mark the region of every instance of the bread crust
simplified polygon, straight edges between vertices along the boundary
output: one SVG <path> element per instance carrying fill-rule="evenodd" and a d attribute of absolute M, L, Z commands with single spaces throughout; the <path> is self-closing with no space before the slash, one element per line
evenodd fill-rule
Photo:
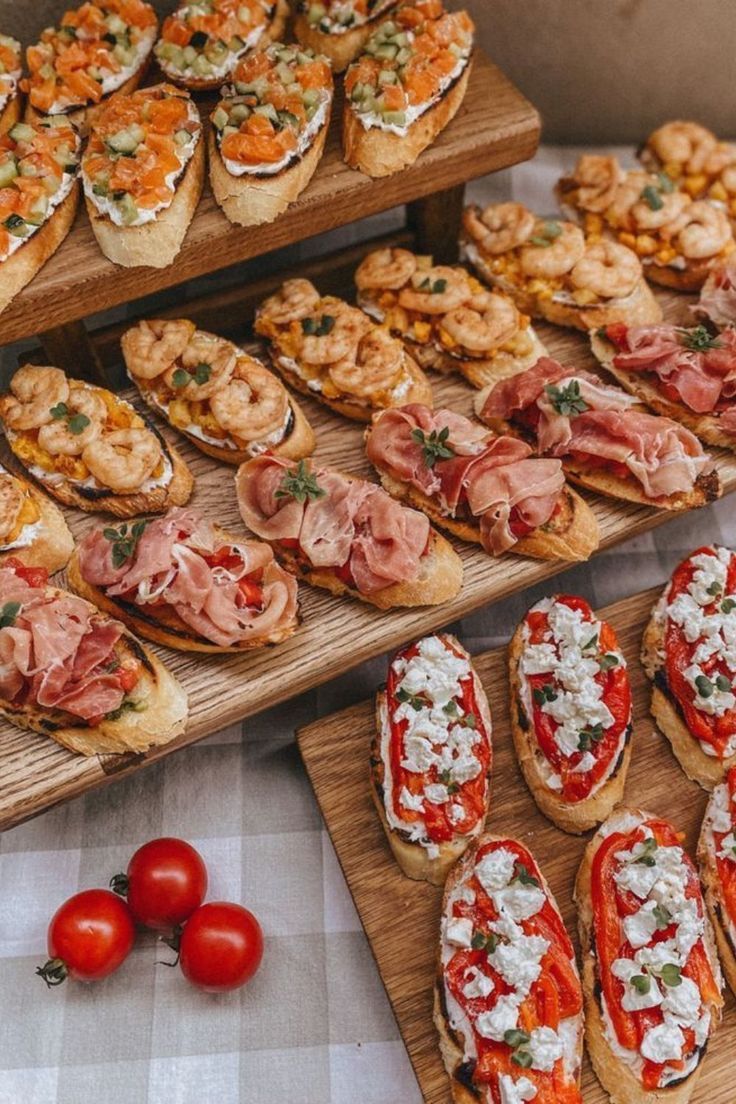
<path fill-rule="evenodd" d="M 201 134 L 169 206 L 160 212 L 153 221 L 137 226 L 118 226 L 106 215 L 102 214 L 85 194 L 85 204 L 92 228 L 101 250 L 109 260 L 124 267 L 146 266 L 164 268 L 172 264 L 179 252 L 202 193 L 205 176 L 205 143 Z"/>
<path fill-rule="evenodd" d="M 458 78 L 429 109 L 410 125 L 405 135 L 401 136 L 373 127 L 366 130 L 347 100 L 343 110 L 342 129 L 344 157 L 349 166 L 374 178 L 391 175 L 412 165 L 423 151 L 430 145 L 455 116 L 461 105 L 466 92 L 473 61 L 472 56 Z"/>
<path fill-rule="evenodd" d="M 86 137 L 90 128 L 105 109 L 112 95 L 128 94 L 134 91 L 140 84 L 150 64 L 151 51 L 150 50 L 136 72 L 116 91 L 105 96 L 96 104 L 92 104 L 62 113 L 78 130 L 82 138 Z M 45 117 L 43 113 L 38 112 L 32 105 L 29 97 L 27 96 L 24 117 L 25 122 L 34 124 Z"/>
<path fill-rule="evenodd" d="M 0 135 L 7 133 L 21 118 L 22 94 L 17 90 L 9 99 L 0 113 Z"/>
<path fill-rule="evenodd" d="M 683 403 L 666 398 L 659 387 L 654 383 L 649 381 L 646 373 L 638 372 L 631 373 L 616 368 L 613 361 L 616 354 L 614 346 L 606 339 L 591 331 L 590 338 L 592 351 L 600 363 L 616 380 L 622 387 L 656 412 L 681 423 L 697 435 L 701 440 L 710 445 L 736 451 L 736 435 L 726 433 L 721 429 L 719 416 L 711 414 L 698 414 Z"/>
<path fill-rule="evenodd" d="M 651 283 L 671 289 L 686 292 L 695 292 L 701 289 L 712 269 L 722 264 L 724 260 L 724 254 L 718 256 L 699 261 L 688 260 L 686 268 L 682 270 L 656 264 L 643 265 L 646 277 Z"/>
<path fill-rule="evenodd" d="M 55 209 L 43 225 L 8 258 L 0 263 L 0 313 L 5 310 L 15 297 L 34 277 L 47 261 L 56 251 L 69 233 L 76 214 L 81 188 L 78 178 L 73 184 L 67 196 Z"/>
<path fill-rule="evenodd" d="M 710 832 L 709 825 L 709 807 L 707 807 L 698 842 L 697 855 L 704 896 L 715 938 L 719 959 L 728 984 L 734 994 L 736 994 L 736 953 L 724 917 L 725 908 L 714 854 L 709 843 Z"/>
<path fill-rule="evenodd" d="M 305 15 L 297 11 L 293 24 L 294 36 L 300 44 L 330 59 L 333 73 L 342 73 L 362 51 L 364 46 L 378 22 L 387 16 L 394 3 L 389 3 L 379 12 L 371 17 L 364 23 L 339 34 L 322 32 L 316 26 L 312 26 Z"/>
<path fill-rule="evenodd" d="M 528 332 L 532 341 L 532 349 L 530 353 L 522 357 L 500 349 L 491 359 L 473 358 L 461 359 L 437 348 L 433 343 L 422 345 L 403 338 L 406 349 L 423 369 L 431 369 L 444 374 L 459 373 L 475 388 L 481 389 L 494 379 L 496 370 L 511 375 L 532 367 L 540 357 L 548 355 L 548 351 L 530 326 Z"/>
<path fill-rule="evenodd" d="M 61 511 L 50 499 L 33 485 L 21 480 L 28 493 L 38 508 L 39 514 L 40 531 L 28 547 L 14 548 L 0 552 L 0 567 L 7 559 L 16 558 L 28 567 L 44 567 L 51 575 L 65 567 L 74 549 L 74 540 Z"/>

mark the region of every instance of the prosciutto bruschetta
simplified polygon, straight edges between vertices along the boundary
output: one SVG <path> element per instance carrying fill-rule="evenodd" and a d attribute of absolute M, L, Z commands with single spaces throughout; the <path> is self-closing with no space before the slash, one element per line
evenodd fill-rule
<path fill-rule="evenodd" d="M 82 162 L 82 178 L 88 215 L 100 248 L 111 261 L 126 267 L 145 265 L 160 268 L 170 266 L 179 252 L 201 194 L 205 175 L 205 149 L 198 110 L 186 92 L 165 83 L 113 98 L 100 113 L 92 127 Z"/>
<path fill-rule="evenodd" d="M 332 108 L 333 82 L 328 60 L 298 47 L 273 44 L 264 50 L 250 54 L 238 66 L 217 107 L 211 116 L 213 127 L 209 135 L 209 174 L 214 196 L 230 221 L 239 225 L 256 225 L 272 221 L 296 199 L 310 181 L 323 153 Z"/>
<path fill-rule="evenodd" d="M 719 329 L 736 325 L 736 252 L 723 262 L 712 269 L 702 288 L 698 301 L 693 309 L 696 317 Z"/>
<path fill-rule="evenodd" d="M 4 34 L 0 34 L 0 136 L 6 132 L 20 120 L 21 114 L 21 94 L 19 85 L 22 69 L 22 46 L 15 38 Z"/>
<path fill-rule="evenodd" d="M 288 13 L 288 0 L 184 0 L 163 23 L 160 38 L 155 47 L 155 55 L 161 69 L 168 79 L 193 91 L 214 90 L 228 80 L 244 55 L 282 37 Z"/>
<path fill-rule="evenodd" d="M 448 876 L 443 897 L 434 1016 L 454 1104 L 582 1104 L 580 1087 L 583 1035 L 583 998 L 574 951 L 553 895 L 531 852 L 516 839 L 484 834 L 467 851 Z"/>
<path fill-rule="evenodd" d="M 586 1014 L 586 1047 L 595 1072 L 614 1104 L 687 1104 L 695 1088 L 707 1044 L 722 1014 L 721 975 L 712 933 L 694 864 L 681 846 L 682 836 L 666 821 L 640 810 L 619 807 L 589 842 L 577 876 L 575 892 L 579 921 Z"/>
<path fill-rule="evenodd" d="M 704 546 L 694 552 L 678 566 L 654 607 L 642 641 L 642 665 L 652 684 L 651 711 L 659 728 L 669 741 L 687 776 L 709 790 L 722 781 L 729 768 L 736 762 L 736 553 L 722 546 Z"/>
<path fill-rule="evenodd" d="M 333 71 L 338 73 L 344 71 L 364 47 L 378 20 L 387 15 L 396 5 L 396 0 L 298 0 L 294 22 L 294 34 L 300 44 L 329 58 Z"/>
<path fill-rule="evenodd" d="M 461 255 L 491 287 L 508 294 L 525 314 L 542 318 L 555 324 L 585 330 L 620 321 L 631 325 L 660 322 L 662 317 L 661 309 L 646 283 L 641 263 L 632 250 L 600 235 L 587 235 L 573 222 L 552 218 L 539 218 L 519 202 L 490 204 L 484 209 L 472 204 L 462 214 Z"/>
<path fill-rule="evenodd" d="M 574 213 L 589 235 L 606 235 L 635 252 L 640 259 L 647 279 L 653 283 L 683 291 L 696 291 L 702 286 L 709 272 L 736 248 L 728 216 L 721 206 L 706 200 L 693 200 L 687 192 L 678 188 L 666 173 L 652 174 L 641 170 L 623 171 L 615 157 L 583 155 L 572 173 L 558 182 L 557 193 L 563 209 Z"/>
<path fill-rule="evenodd" d="M 29 283 L 67 236 L 75 216 L 79 199 L 78 170 L 81 150 L 78 131 L 65 117 L 48 117 L 33 124 L 17 123 L 6 133 L 0 135 L 0 312 L 6 308 L 22 288 Z"/>
<path fill-rule="evenodd" d="M 474 386 L 483 387 L 499 374 L 532 366 L 546 350 L 531 326 L 529 317 L 521 313 L 509 297 L 490 291 L 465 269 L 459 266 L 434 265 L 430 256 L 418 256 L 406 249 L 385 247 L 368 254 L 355 273 L 359 307 L 403 341 L 408 352 L 422 367 L 448 373 L 458 372 Z"/>
<path fill-rule="evenodd" d="M 59 368 L 24 365 L 12 376 L 9 392 L 0 396 L 0 420 L 11 450 L 28 471 L 50 494 L 65 504 L 86 511 L 106 511 L 124 518 L 145 512 L 154 514 L 188 501 L 194 479 L 178 452 L 122 398 L 103 388 L 68 378 Z"/>
<path fill-rule="evenodd" d="M 585 370 L 570 369 L 545 356 L 532 369 L 503 379 L 478 394 L 476 408 L 479 418 L 499 433 L 512 427 L 533 442 L 541 455 L 560 457 L 570 480 L 604 495 L 670 510 L 680 510 L 700 506 L 718 497 L 721 492 L 720 480 L 710 457 L 690 430 L 669 419 L 643 412 L 634 397 Z"/>
<path fill-rule="evenodd" d="M 582 833 L 604 820 L 622 798 L 631 756 L 632 698 L 626 662 L 610 623 L 597 618 L 585 599 L 567 594 L 541 600 L 528 611 L 512 638 L 509 653 L 512 734 L 518 760 L 529 788 L 541 811 L 565 832 Z"/>
<path fill-rule="evenodd" d="M 13 474 L 0 463 L 0 568 L 10 556 L 29 567 L 43 567 L 50 575 L 66 566 L 74 547 L 74 542 L 61 511 L 41 492 L 23 479 Z"/>
<path fill-rule="evenodd" d="M 415 404 L 375 414 L 372 426 L 366 431 L 366 451 L 386 490 L 396 498 L 426 513 L 435 524 L 466 540 L 480 545 L 492 556 L 508 551 L 543 559 L 586 559 L 598 547 L 598 527 L 593 513 L 581 497 L 566 484 L 560 460 L 534 457 L 530 446 L 515 437 L 496 437 L 483 427 L 445 408 L 432 413 L 428 407 Z"/>
<path fill-rule="evenodd" d="M 402 871 L 409 877 L 442 886 L 450 868 L 482 831 L 490 804 L 492 753 L 492 725 L 486 694 L 466 650 L 454 636 L 440 632 L 403 647 L 390 661 L 386 686 L 376 694 L 376 734 L 371 745 L 370 762 L 371 793 L 389 843 Z"/>
<path fill-rule="evenodd" d="M 462 583 L 462 562 L 450 544 L 431 527 L 425 515 L 398 504 L 376 484 L 301 460 L 297 463 L 268 455 L 249 460 L 240 467 L 235 478 L 240 514 L 249 530 L 272 545 L 279 561 L 296 577 L 339 596 L 345 593 L 382 609 L 440 604 L 456 596 Z"/>
<path fill-rule="evenodd" d="M 432 404 L 432 390 L 427 378 L 399 341 L 374 323 L 364 312 L 333 296 L 322 296 L 308 280 L 299 278 L 285 281 L 280 290 L 261 304 L 256 314 L 255 331 L 267 340 L 272 363 L 287 382 L 298 391 L 312 396 L 340 414 L 358 421 L 369 422 L 374 411 L 413 402 Z"/>
<path fill-rule="evenodd" d="M 639 151 L 638 156 L 645 168 L 652 172 L 662 172 L 678 187 L 695 199 L 707 198 L 723 205 L 732 220 L 736 219 L 736 144 L 720 140 L 713 132 L 699 123 L 687 120 L 671 120 L 656 128 L 648 137 Z"/>
<path fill-rule="evenodd" d="M 261 362 L 224 338 L 196 329 L 194 322 L 183 320 L 142 320 L 123 335 L 121 345 L 128 373 L 145 402 L 205 453 L 227 463 L 239 464 L 251 456 L 268 450 L 295 460 L 309 454 L 314 450 L 314 434 L 299 406 L 290 396 L 279 379 L 266 369 Z"/>
<path fill-rule="evenodd" d="M 183 731 L 187 715 L 187 694 L 159 659 L 145 648 L 117 621 L 111 619 L 84 599 L 47 585 L 48 572 L 43 568 L 26 566 L 12 557 L 0 564 L 0 637 L 4 659 L 0 673 L 0 713 L 16 725 L 51 737 L 67 749 L 86 756 L 109 753 L 140 752 L 168 742 Z"/>
<path fill-rule="evenodd" d="M 605 327 L 591 334 L 592 349 L 599 361 L 624 388 L 658 413 L 668 416 L 684 424 L 708 444 L 736 450 L 736 327 L 727 327 L 719 335 L 703 324 L 687 327 L 665 324 L 632 328 L 620 323 Z"/>
<path fill-rule="evenodd" d="M 88 532 L 75 551 L 68 570 L 71 588 L 110 615 L 117 618 L 142 637 L 178 650 L 201 652 L 235 652 L 281 642 L 293 634 L 298 624 L 297 582 L 275 562 L 271 548 L 261 542 L 239 539 L 190 509 L 173 508 L 162 518 L 144 519 L 117 527 L 99 525 Z"/>
<path fill-rule="evenodd" d="M 736 767 L 731 767 L 723 782 L 714 789 L 707 806 L 698 843 L 698 858 L 705 899 L 716 940 L 719 957 L 726 979 L 732 991 L 736 992 Z"/>
<path fill-rule="evenodd" d="M 26 114 L 30 122 L 38 116 L 66 114 L 84 133 L 113 93 L 129 93 L 138 86 L 146 69 L 155 42 L 158 23 L 153 7 L 142 0 L 86 0 L 80 6 L 65 12 L 60 25 L 44 30 L 38 42 L 28 48 L 26 54 L 29 76 L 21 81 L 21 87 L 28 95 Z"/>
<path fill-rule="evenodd" d="M 472 62 L 474 24 L 465 10 L 446 12 L 441 0 L 412 0 L 391 11 L 372 33 L 359 57 L 350 65 L 345 76 L 346 101 L 343 116 L 343 147 L 346 164 L 373 177 L 387 176 L 410 166 L 456 115 L 466 93 Z"/>

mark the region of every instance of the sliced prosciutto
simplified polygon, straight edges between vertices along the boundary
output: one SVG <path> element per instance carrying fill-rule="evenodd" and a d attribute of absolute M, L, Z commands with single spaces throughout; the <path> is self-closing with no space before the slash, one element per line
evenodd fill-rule
<path fill-rule="evenodd" d="M 513 437 L 495 437 L 480 425 L 447 409 L 433 411 L 421 404 L 411 404 L 398 409 L 387 410 L 376 416 L 367 439 L 366 454 L 377 469 L 404 483 L 409 484 L 437 503 L 442 513 L 449 517 L 478 524 L 482 546 L 493 556 L 510 549 L 520 538 L 549 521 L 557 508 L 565 480 L 560 460 L 535 458 L 529 445 Z"/>
<path fill-rule="evenodd" d="M 693 433 L 670 419 L 634 410 L 637 400 L 616 387 L 607 385 L 591 373 L 568 368 L 551 358 L 543 357 L 529 370 L 501 381 L 489 390 L 482 402 L 480 417 L 489 424 L 511 421 L 535 437 L 539 452 L 549 456 L 564 457 L 590 468 L 603 468 L 622 478 L 635 480 L 648 498 L 655 499 L 692 491 L 699 475 L 712 467 L 712 462 Z"/>
<path fill-rule="evenodd" d="M 449 1040 L 463 1055 L 453 1066 L 448 1045 L 442 1047 L 449 1076 L 482 1104 L 532 1101 L 536 1104 L 582 1104 L 579 1082 L 582 1051 L 583 999 L 573 948 L 555 902 L 530 851 L 517 840 L 483 835 L 448 876 L 443 905 L 440 941 L 439 1013 L 437 1022 L 444 1044 Z"/>
<path fill-rule="evenodd" d="M 234 541 L 192 510 L 173 508 L 163 517 L 114 528 L 100 525 L 88 534 L 78 548 L 79 569 L 84 580 L 124 606 L 136 607 L 155 619 L 163 613 L 173 613 L 187 627 L 204 640 L 223 647 L 280 639 L 297 621 L 297 584 L 276 562 L 269 545 L 250 540 Z"/>
<path fill-rule="evenodd" d="M 695 315 L 708 319 L 717 327 L 736 325 L 736 254 L 732 253 L 729 259 L 712 270 L 703 287 L 697 304 L 694 309 Z"/>
<path fill-rule="evenodd" d="M 718 940 L 720 955 L 726 976 L 733 990 L 736 984 L 736 767 L 732 767 L 726 776 L 726 780 L 715 788 L 706 809 L 698 847 L 698 855 L 711 918 Z"/>

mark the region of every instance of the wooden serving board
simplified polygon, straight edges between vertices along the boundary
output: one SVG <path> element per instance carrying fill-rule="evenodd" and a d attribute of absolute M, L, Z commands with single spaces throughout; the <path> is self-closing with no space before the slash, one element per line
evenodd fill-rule
<path fill-rule="evenodd" d="M 432 998 L 442 893 L 439 888 L 407 879 L 395 863 L 368 791 L 368 757 L 374 722 L 372 701 L 366 701 L 307 726 L 296 734 L 301 754 L 363 925 L 427 1104 L 450 1104 L 449 1083 L 441 1060 L 432 1015 Z M 564 834 L 541 815 L 526 787 L 516 761 L 509 725 L 507 660 L 505 647 L 474 656 L 474 663 L 488 694 L 493 720 L 492 805 L 486 828 L 495 834 L 515 836 L 531 848 L 556 897 L 568 929 L 579 951 L 572 894 L 575 875 L 588 838 Z M 632 760 L 626 787 L 625 802 L 671 819 L 686 835 L 685 847 L 693 855 L 708 795 L 684 776 L 665 739 L 656 729 L 648 713 L 649 686 L 638 660 L 641 635 L 652 605 L 659 593 L 658 587 L 609 606 L 599 613 L 615 627 L 629 666 L 633 690 L 634 727 Z M 736 1002 L 728 993 L 723 1023 L 709 1046 L 692 1104 L 734 1104 L 732 1048 L 736 1042 Z M 586 1104 L 608 1104 L 608 1096 L 595 1078 L 586 1055 L 583 1070 L 583 1094 Z"/>

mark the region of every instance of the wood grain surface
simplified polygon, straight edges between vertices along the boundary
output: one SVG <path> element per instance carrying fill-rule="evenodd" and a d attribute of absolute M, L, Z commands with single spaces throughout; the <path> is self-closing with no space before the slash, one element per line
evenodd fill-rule
<path fill-rule="evenodd" d="M 413 166 L 393 176 L 376 181 L 348 167 L 342 160 L 340 129 L 342 98 L 338 93 L 325 151 L 315 176 L 301 197 L 273 223 L 258 227 L 237 227 L 226 220 L 207 186 L 176 262 L 166 269 L 120 267 L 107 260 L 99 250 L 85 211 L 81 208 L 69 237 L 38 275 L 0 317 L 0 343 L 9 343 L 239 262 L 453 186 L 533 156 L 538 141 L 540 125 L 536 111 L 503 74 L 478 49 L 465 99 L 455 119 Z M 201 114 L 205 120 L 215 103 L 201 101 Z"/>
<path fill-rule="evenodd" d="M 373 727 L 373 703 L 369 700 L 310 725 L 297 733 L 299 747 L 329 832 L 373 952 L 422 1091 L 426 1104 L 450 1104 L 449 1084 L 439 1054 L 436 1032 L 432 1020 L 432 993 L 441 906 L 441 889 L 403 877 L 393 858 L 368 791 L 368 756 Z M 498 648 L 473 658 L 489 698 L 493 720 L 492 802 L 487 827 L 493 833 L 517 837 L 531 848 L 555 895 L 570 934 L 579 950 L 572 894 L 575 875 L 588 837 L 567 836 L 542 816 L 527 789 L 515 758 L 509 725 L 506 648 Z M 658 587 L 600 610 L 616 629 L 630 669 L 634 706 L 633 754 L 624 801 L 671 819 L 686 835 L 685 845 L 692 857 L 708 795 L 682 773 L 665 739 L 658 733 L 648 713 L 649 687 L 638 660 L 641 633 L 658 591 Z M 708 1048 L 692 1104 L 733 1104 L 732 1054 L 736 1038 L 736 1003 L 728 992 L 724 1020 Z M 584 1104 L 607 1104 L 609 1098 L 595 1077 L 586 1056 L 583 1069 Z"/>

